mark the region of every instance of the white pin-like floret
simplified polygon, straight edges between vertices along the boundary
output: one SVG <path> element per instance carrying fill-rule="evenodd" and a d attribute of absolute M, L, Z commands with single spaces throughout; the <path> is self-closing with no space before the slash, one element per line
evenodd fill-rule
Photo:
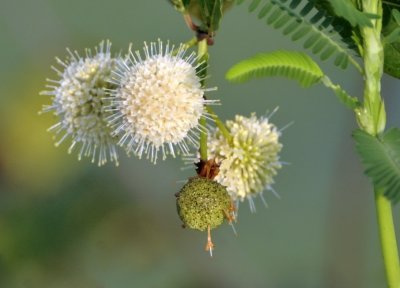
<path fill-rule="evenodd" d="M 176 49 L 168 44 L 164 47 L 161 41 L 144 45 L 144 55 L 139 52 L 130 52 L 128 57 L 119 67 L 112 82 L 118 86 L 111 94 L 111 106 L 114 113 L 109 119 L 110 124 L 114 127 L 114 133 L 121 136 L 119 142 L 128 152 L 132 152 L 140 157 L 144 155 L 155 163 L 160 152 L 164 160 L 167 154 L 174 156 L 179 153 L 188 154 L 191 146 L 197 147 L 198 133 L 203 127 L 199 126 L 199 120 L 202 115 L 206 115 L 204 105 L 216 102 L 203 99 L 205 89 L 202 88 L 201 80 L 196 71 L 198 67 L 197 58 L 194 53 L 187 55 L 183 44 Z"/>
<path fill-rule="evenodd" d="M 254 211 L 255 207 L 253 201 L 253 197 L 258 195 L 262 196 L 262 192 L 266 189 L 272 189 L 271 185 L 274 183 L 274 177 L 282 165 L 279 159 L 279 154 L 283 145 L 279 142 L 280 132 L 275 125 L 269 122 L 268 118 L 258 118 L 253 113 L 249 118 L 237 115 L 233 121 L 227 121 L 226 126 L 232 137 L 229 142 L 218 130 L 213 131 L 210 136 L 208 142 L 209 158 L 215 157 L 216 161 L 220 165 L 218 174 L 214 180 L 226 187 L 233 200 L 243 201 L 246 197 L 249 201 L 251 210 Z"/>
<path fill-rule="evenodd" d="M 104 99 L 105 95 L 105 89 L 113 88 L 114 85 L 109 83 L 109 79 L 118 59 L 112 57 L 110 52 L 111 44 L 108 40 L 106 43 L 102 42 L 96 47 L 94 56 L 90 50 L 86 50 L 86 54 L 83 58 L 76 52 L 71 52 L 68 48 L 69 56 L 65 61 L 55 58 L 61 67 L 59 69 L 52 67 L 56 72 L 60 78 L 59 80 L 48 80 L 50 84 L 46 86 L 50 90 L 41 92 L 42 95 L 48 95 L 52 97 L 52 104 L 43 107 L 43 112 L 53 112 L 60 121 L 48 129 L 56 134 L 57 141 L 56 146 L 60 145 L 65 139 L 70 138 L 71 142 L 68 151 L 78 150 L 78 158 L 80 159 L 84 156 L 91 158 L 93 163 L 97 161 L 98 165 L 103 165 L 109 160 L 113 161 L 118 165 L 118 159 L 116 142 L 116 137 L 111 135 L 111 131 L 105 118 L 111 114 L 106 111 Z"/>

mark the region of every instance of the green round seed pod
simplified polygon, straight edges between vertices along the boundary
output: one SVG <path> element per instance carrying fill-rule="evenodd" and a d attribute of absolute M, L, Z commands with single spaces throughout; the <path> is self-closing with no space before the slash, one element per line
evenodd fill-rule
<path fill-rule="evenodd" d="M 185 226 L 194 229 L 202 231 L 206 230 L 210 226 L 211 229 L 215 228 L 222 224 L 225 217 L 230 210 L 231 206 L 231 199 L 224 186 L 210 179 L 199 177 L 193 177 L 181 189 L 177 196 L 177 207 L 178 213 Z"/>

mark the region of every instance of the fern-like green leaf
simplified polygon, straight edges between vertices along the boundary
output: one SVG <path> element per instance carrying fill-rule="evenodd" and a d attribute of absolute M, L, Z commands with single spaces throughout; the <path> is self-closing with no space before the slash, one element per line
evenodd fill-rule
<path fill-rule="evenodd" d="M 249 6 L 249 12 L 253 12 L 258 6 L 260 4 L 261 0 L 252 0 L 251 4 Z"/>
<path fill-rule="evenodd" d="M 388 36 L 385 37 L 385 42 L 389 44 L 395 43 L 399 41 L 400 37 L 400 27 L 398 27 L 392 31 L 391 32 Z"/>
<path fill-rule="evenodd" d="M 181 1 L 185 8 L 188 8 L 190 4 L 191 0 L 181 0 Z"/>
<path fill-rule="evenodd" d="M 395 205 L 400 199 L 400 129 L 396 128 L 392 128 L 380 137 L 376 137 L 372 136 L 367 133 L 360 130 L 357 130 L 352 134 L 356 142 L 356 148 L 365 166 L 365 174 L 370 177 L 375 187 L 385 189 L 384 193 Z"/>
<path fill-rule="evenodd" d="M 332 17 L 326 15 L 326 11 L 318 10 L 314 7 L 314 2 L 307 0 L 252 0 L 249 5 L 249 12 L 258 10 L 257 17 L 261 19 L 265 19 L 266 24 L 278 29 L 282 29 L 283 34 L 290 36 L 293 41 L 304 39 L 304 48 L 309 49 L 316 55 L 320 56 L 321 60 L 325 60 L 331 57 L 335 56 L 334 64 L 344 69 L 347 67 L 348 63 L 352 63 L 361 74 L 363 70 L 344 43 L 342 43 L 340 34 L 331 25 Z M 357 18 L 363 18 L 365 15 L 360 12 L 363 16 L 353 16 Z"/>
<path fill-rule="evenodd" d="M 221 21 L 222 16 L 223 12 L 223 0 L 198 0 L 198 1 L 200 5 L 200 10 L 202 17 L 201 17 L 207 26 L 209 31 L 214 31 L 218 30 L 220 21 Z"/>
<path fill-rule="evenodd" d="M 360 107 L 361 105 L 358 99 L 348 94 L 340 85 L 332 83 L 330 79 L 325 75 L 321 80 L 321 81 L 325 86 L 333 91 L 339 100 L 340 101 L 346 106 L 351 109 L 354 110 Z"/>
<path fill-rule="evenodd" d="M 283 51 L 275 51 L 275 52 L 259 54 L 242 61 L 235 65 L 227 72 L 226 77 L 229 80 L 235 82 L 244 82 L 253 78 L 281 76 L 297 81 L 302 87 L 308 87 L 320 81 L 324 74 L 316 63 L 307 55 L 301 52 Z"/>
<path fill-rule="evenodd" d="M 358 10 L 351 1 L 347 0 L 336 0 L 334 1 L 330 1 L 330 3 L 333 7 L 336 15 L 345 19 L 354 27 L 357 26 L 365 26 L 372 27 L 372 23 L 371 20 L 380 18 L 378 15 L 368 13 L 364 13 Z"/>
<path fill-rule="evenodd" d="M 400 13 L 397 9 L 392 6 L 388 6 L 395 4 L 388 1 L 387 1 L 385 6 L 384 4 L 383 22 L 382 33 L 384 37 L 384 71 L 388 74 L 399 79 L 400 79 Z M 400 6 L 400 2 L 398 5 Z"/>

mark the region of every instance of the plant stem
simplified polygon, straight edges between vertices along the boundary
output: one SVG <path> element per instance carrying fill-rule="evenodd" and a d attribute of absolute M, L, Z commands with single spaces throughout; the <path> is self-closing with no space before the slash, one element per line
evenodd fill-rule
<path fill-rule="evenodd" d="M 231 143 L 232 141 L 232 136 L 224 124 L 219 118 L 216 113 L 215 113 L 211 107 L 207 106 L 207 110 L 208 112 L 214 120 L 216 125 L 228 143 Z"/>
<path fill-rule="evenodd" d="M 192 39 L 188 41 L 183 44 L 184 45 L 186 49 L 188 49 L 196 45 L 198 41 L 197 37 L 193 37 Z"/>
<path fill-rule="evenodd" d="M 205 39 L 198 42 L 198 60 L 200 64 L 198 68 L 199 71 L 201 71 L 201 75 L 198 76 L 201 78 L 201 84 L 204 89 L 205 85 L 205 78 L 207 74 L 208 56 L 208 47 L 207 40 Z M 207 150 L 207 138 L 206 123 L 206 119 L 203 115 L 199 121 L 200 126 L 204 128 L 201 129 L 200 136 L 200 159 L 204 161 L 208 161 Z"/>
<path fill-rule="evenodd" d="M 204 161 L 207 161 L 208 159 L 207 146 L 207 140 L 208 136 L 206 132 L 202 130 L 200 133 L 200 159 Z M 205 127 L 206 123 L 206 119 L 203 117 L 202 116 L 200 120 L 199 121 L 199 125 L 200 123 L 201 127 Z"/>
<path fill-rule="evenodd" d="M 381 35 L 382 20 L 380 17 L 379 19 L 371 20 L 372 27 L 364 26 L 360 28 L 363 39 L 364 55 L 363 54 L 365 68 L 364 91 L 364 107 L 358 115 L 358 120 L 360 125 L 363 130 L 374 136 L 384 131 L 386 120 L 386 115 L 383 101 L 381 97 L 381 81 L 383 70 L 384 53 L 382 44 Z M 373 0 L 362 0 L 363 12 L 374 14 L 382 16 L 382 5 L 381 1 Z"/>
<path fill-rule="evenodd" d="M 184 49 L 188 49 L 194 46 L 198 43 L 197 37 L 193 37 L 193 38 L 186 42 L 182 44 L 182 45 Z M 175 55 L 180 51 L 181 47 L 178 47 L 174 49 L 171 53 L 173 55 Z"/>
<path fill-rule="evenodd" d="M 384 53 L 381 36 L 382 18 L 382 4 L 381 0 L 361 0 L 363 12 L 375 14 L 381 16 L 379 19 L 371 20 L 372 27 L 364 26 L 360 28 L 363 40 L 364 55 L 363 55 L 365 67 L 364 108 L 357 110 L 357 119 L 361 128 L 371 135 L 376 136 L 384 131 L 386 123 L 386 114 L 384 104 L 381 95 L 381 81 L 383 70 Z M 390 200 L 384 196 L 384 189 L 375 187 L 375 192 L 376 210 L 383 257 L 386 273 L 387 283 L 389 288 L 400 288 L 400 272 L 398 252 Z"/>
<path fill-rule="evenodd" d="M 390 288 L 400 288 L 400 268 L 396 238 L 393 220 L 391 203 L 389 199 L 387 199 L 383 193 L 382 189 L 375 189 L 376 210 L 380 235 L 381 246 L 382 250 L 383 258 L 386 269 L 386 275 L 388 286 Z"/>

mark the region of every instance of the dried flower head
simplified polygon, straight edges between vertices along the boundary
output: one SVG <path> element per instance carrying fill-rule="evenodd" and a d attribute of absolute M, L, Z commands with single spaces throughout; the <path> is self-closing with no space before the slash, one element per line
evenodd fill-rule
<path fill-rule="evenodd" d="M 215 102 L 203 99 L 204 90 L 201 86 L 201 81 L 196 72 L 200 64 L 194 65 L 197 59 L 194 53 L 186 56 L 186 50 L 183 44 L 177 50 L 167 44 L 164 48 L 160 39 L 157 43 L 145 44 L 144 51 L 144 60 L 137 50 L 134 54 L 131 50 L 125 62 L 120 65 L 113 81 L 118 87 L 111 94 L 112 104 L 115 108 L 115 113 L 109 119 L 110 123 L 114 128 L 114 134 L 121 134 L 119 144 L 140 157 L 144 154 L 155 164 L 160 151 L 164 160 L 168 153 L 175 157 L 175 149 L 180 153 L 187 154 L 189 150 L 189 144 L 197 146 L 197 134 L 202 128 L 199 124 L 200 117 L 205 114 L 204 105 Z"/>
<path fill-rule="evenodd" d="M 227 121 L 226 125 L 232 137 L 230 142 L 217 130 L 210 134 L 208 146 L 210 157 L 214 157 L 219 165 L 219 174 L 215 177 L 215 181 L 225 186 L 233 199 L 243 201 L 246 197 L 249 201 L 251 210 L 255 209 L 252 197 L 259 195 L 266 189 L 272 189 L 271 186 L 274 182 L 273 177 L 277 174 L 277 170 L 281 168 L 281 163 L 279 160 L 279 153 L 283 145 L 279 141 L 280 133 L 274 125 L 268 121 L 268 118 L 257 118 L 254 113 L 248 118 L 237 115 L 234 121 Z"/>
<path fill-rule="evenodd" d="M 210 252 L 211 257 L 214 247 L 211 238 L 211 230 L 221 225 L 226 218 L 233 227 L 232 221 L 235 219 L 231 199 L 224 186 L 210 179 L 202 177 L 193 177 L 184 185 L 176 196 L 177 197 L 176 201 L 178 213 L 185 227 L 202 231 L 207 230 L 208 234 L 205 250 Z"/>
<path fill-rule="evenodd" d="M 204 231 L 209 227 L 213 229 L 221 225 L 224 219 L 230 213 L 231 205 L 231 199 L 224 186 L 212 180 L 201 177 L 193 177 L 185 184 L 177 195 L 177 203 L 178 213 L 185 226 L 189 228 Z"/>
<path fill-rule="evenodd" d="M 69 56 L 65 62 L 56 57 L 57 62 L 62 66 L 61 70 L 54 67 L 51 68 L 57 73 L 60 78 L 59 80 L 47 80 L 50 84 L 45 86 L 51 90 L 41 92 L 42 95 L 48 95 L 52 97 L 52 104 L 43 107 L 43 112 L 53 111 L 55 115 L 59 118 L 59 122 L 48 129 L 53 132 L 60 138 L 56 141 L 56 146 L 60 145 L 64 140 L 70 137 L 72 142 L 68 150 L 70 152 L 76 148 L 79 149 L 78 158 L 81 160 L 82 156 L 91 157 L 93 162 L 97 161 L 98 165 L 100 166 L 106 163 L 108 159 L 118 164 L 118 157 L 116 147 L 116 141 L 115 137 L 111 135 L 111 131 L 105 118 L 110 114 L 106 112 L 104 102 L 105 89 L 112 88 L 113 85 L 108 82 L 111 72 L 115 67 L 119 60 L 112 58 L 110 52 L 111 44 L 108 40 L 107 43 L 101 42 L 95 49 L 95 55 L 92 55 L 91 50 L 86 50 L 86 54 L 83 58 L 76 52 L 71 52 L 68 48 Z"/>

